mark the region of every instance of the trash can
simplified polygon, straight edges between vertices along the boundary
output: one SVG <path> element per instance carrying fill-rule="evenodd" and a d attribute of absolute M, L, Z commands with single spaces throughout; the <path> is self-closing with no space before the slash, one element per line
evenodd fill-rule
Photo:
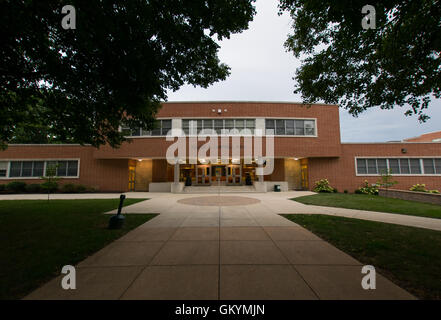
<path fill-rule="evenodd" d="M 274 192 L 281 192 L 281 190 L 280 185 L 274 185 Z"/>

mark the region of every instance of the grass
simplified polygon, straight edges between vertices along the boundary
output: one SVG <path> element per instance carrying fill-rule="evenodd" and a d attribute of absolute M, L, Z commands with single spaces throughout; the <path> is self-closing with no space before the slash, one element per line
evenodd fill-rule
<path fill-rule="evenodd" d="M 350 194 L 334 193 L 319 193 L 319 194 L 294 198 L 292 200 L 305 204 L 353 209 L 393 213 L 441 219 L 441 206 L 439 205 L 389 198 L 371 195 Z"/>
<path fill-rule="evenodd" d="M 107 227 L 110 215 L 103 215 L 102 213 L 118 208 L 119 199 L 95 199 L 91 200 L 0 200 L 0 299 L 19 299 L 60 273 L 63 265 L 74 265 L 119 237 L 157 215 L 154 214 L 127 215 L 123 228 L 118 230 L 109 230 Z M 126 199 L 124 205 L 130 205 L 147 199 Z"/>
<path fill-rule="evenodd" d="M 437 231 L 355 219 L 322 215 L 292 215 L 282 215 L 292 221 L 299 224 L 355 258 L 364 264 L 375 266 L 376 270 L 395 283 L 421 299 L 441 299 L 441 232 Z"/>

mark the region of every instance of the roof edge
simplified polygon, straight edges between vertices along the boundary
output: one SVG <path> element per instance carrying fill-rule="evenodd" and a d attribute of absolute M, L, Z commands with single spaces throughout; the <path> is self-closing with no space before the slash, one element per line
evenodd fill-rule
<path fill-rule="evenodd" d="M 337 104 L 315 103 L 306 103 L 295 101 L 259 101 L 243 100 L 245 101 L 237 100 L 221 100 L 217 101 L 162 101 L 161 104 L 207 104 L 211 103 L 215 104 L 216 103 L 220 104 L 231 103 L 255 103 L 276 104 L 287 104 L 306 105 L 310 105 L 331 106 L 338 106 Z"/>

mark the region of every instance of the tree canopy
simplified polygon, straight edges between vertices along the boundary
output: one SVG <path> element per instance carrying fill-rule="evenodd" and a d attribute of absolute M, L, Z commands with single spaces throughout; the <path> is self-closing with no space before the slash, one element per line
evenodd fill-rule
<path fill-rule="evenodd" d="M 229 74 L 229 67 L 220 62 L 217 54 L 219 47 L 213 38 L 221 40 L 247 28 L 255 13 L 253 0 L 129 0 L 98 1 L 72 0 L 68 1 L 76 10 L 76 29 L 66 29 L 62 27 L 64 1 L 8 0 L 2 2 L 1 36 L 0 101 L 0 143 L 4 146 L 16 137 L 20 143 L 27 140 L 22 133 L 29 132 L 29 140 L 46 141 L 69 141 L 97 146 L 107 143 L 117 147 L 124 139 L 118 128 L 123 122 L 135 126 L 151 129 L 161 100 L 166 100 L 167 89 L 176 90 L 185 84 L 206 87 L 217 81 L 226 79 Z"/>
<path fill-rule="evenodd" d="M 372 107 L 388 109 L 409 104 L 410 108 L 404 114 L 409 115 L 417 115 L 420 121 L 426 121 L 429 117 L 424 113 L 429 106 L 432 97 L 441 98 L 441 2 L 436 0 L 389 0 L 383 1 L 347 0 L 281 0 L 279 13 L 289 12 L 293 20 L 293 33 L 289 35 L 285 45 L 298 58 L 302 57 L 302 65 L 296 72 L 295 80 L 299 83 L 295 91 L 302 94 L 304 102 L 309 103 L 321 100 L 327 103 L 337 103 L 355 116 Z M 362 13 L 362 8 L 368 3 L 374 7 L 376 12 L 375 29 L 362 29 L 362 19 L 367 15 Z"/>

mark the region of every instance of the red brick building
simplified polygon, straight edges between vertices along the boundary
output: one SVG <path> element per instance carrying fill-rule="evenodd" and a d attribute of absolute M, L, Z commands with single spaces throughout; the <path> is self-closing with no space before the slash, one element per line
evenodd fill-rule
<path fill-rule="evenodd" d="M 435 131 L 437 132 L 432 132 L 421 135 L 417 137 L 409 138 L 403 140 L 406 142 L 441 142 L 441 131 Z"/>
<path fill-rule="evenodd" d="M 131 138 L 117 150 L 106 146 L 97 149 L 91 146 L 69 145 L 9 145 L 5 151 L 0 151 L 0 184 L 16 180 L 32 183 L 41 183 L 40 177 L 51 164 L 57 164 L 57 174 L 60 178 L 60 183 L 76 183 L 96 188 L 101 191 L 182 191 L 185 182 L 195 185 L 242 185 L 252 183 L 258 191 L 272 190 L 275 184 L 280 184 L 283 190 L 311 189 L 316 181 L 325 178 L 340 191 L 347 190 L 351 192 L 363 184 L 364 180 L 375 183 L 383 171 L 390 170 L 398 183 L 394 188 L 407 189 L 415 183 L 425 183 L 429 189 L 441 189 L 441 142 L 341 143 L 338 106 L 317 104 L 308 107 L 295 103 L 258 102 L 165 102 L 158 115 L 158 127 L 151 132 L 138 128 L 120 128 Z M 243 154 L 235 158 L 231 155 L 227 163 L 220 161 L 209 161 L 200 157 L 191 164 L 189 158 L 179 160 L 177 165 L 166 160 L 167 149 L 175 140 L 167 141 L 166 136 L 170 131 L 183 130 L 189 143 L 189 136 L 196 135 L 206 129 L 217 133 L 246 130 L 251 135 L 263 131 L 263 156 L 265 160 L 267 134 L 274 137 L 274 171 L 269 175 L 257 176 L 258 158 L 245 160 Z M 243 152 L 246 137 L 241 136 L 239 151 Z M 224 141 L 217 136 L 219 152 Z M 197 151 L 207 142 L 197 141 Z M 235 133 L 226 135 L 229 141 L 234 138 Z M 188 145 L 185 154 L 190 154 Z"/>

